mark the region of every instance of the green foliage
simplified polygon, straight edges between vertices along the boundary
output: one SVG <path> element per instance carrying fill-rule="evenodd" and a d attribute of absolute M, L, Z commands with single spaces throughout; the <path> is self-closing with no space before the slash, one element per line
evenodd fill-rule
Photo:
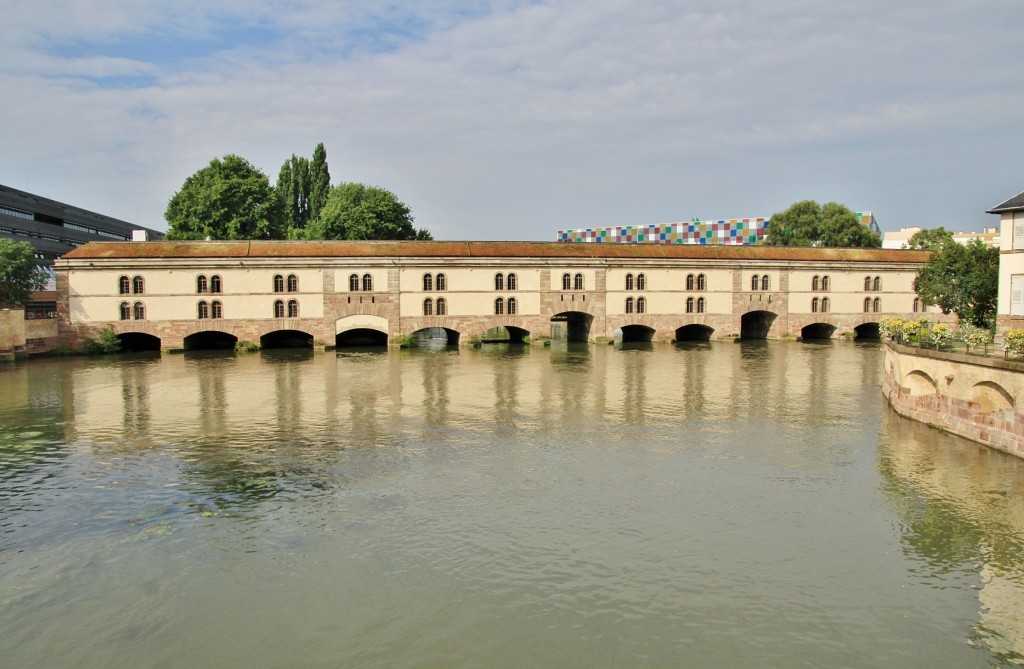
<path fill-rule="evenodd" d="M 115 353 L 120 351 L 122 347 L 121 341 L 111 328 L 107 326 L 100 334 L 98 341 L 91 338 L 84 338 L 82 341 L 82 348 L 85 353 L 90 355 Z"/>
<path fill-rule="evenodd" d="M 908 241 L 906 248 L 914 250 L 921 250 L 936 251 L 941 249 L 950 243 L 955 243 L 952 232 L 947 230 L 943 227 L 939 227 L 933 229 L 921 230 L 913 234 Z"/>
<path fill-rule="evenodd" d="M 284 232 L 278 200 L 267 176 L 243 158 L 236 155 L 228 155 L 221 159 L 214 159 L 208 165 L 187 178 L 182 187 L 171 199 L 164 214 L 169 225 L 167 239 L 282 239 Z"/>
<path fill-rule="evenodd" d="M 414 348 L 416 345 L 416 339 L 414 334 L 400 334 L 393 338 L 393 343 L 397 345 L 401 348 Z"/>
<path fill-rule="evenodd" d="M 330 181 L 330 175 L 327 160 L 327 154 L 322 141 L 315 148 L 310 166 L 309 220 L 318 220 L 321 212 L 326 203 L 331 190 Z"/>
<path fill-rule="evenodd" d="M 234 349 L 237 352 L 255 352 L 260 350 L 260 345 L 251 341 L 245 340 L 239 340 L 235 342 Z"/>
<path fill-rule="evenodd" d="M 282 217 L 281 226 L 291 237 L 294 231 L 302 231 L 306 226 L 309 219 L 310 195 L 311 186 L 309 161 L 303 157 L 298 157 L 294 154 L 282 165 L 275 188 L 275 192 L 280 203 Z"/>
<path fill-rule="evenodd" d="M 1016 354 L 1024 354 L 1024 329 L 1019 328 L 1008 330 L 1004 336 L 1004 349 L 1008 352 Z"/>
<path fill-rule="evenodd" d="M 831 202 L 821 205 L 812 200 L 805 200 L 793 204 L 787 210 L 772 215 L 764 244 L 778 246 L 808 246 L 877 248 L 881 246 L 880 236 L 861 224 L 854 212 L 839 203 Z"/>
<path fill-rule="evenodd" d="M 968 348 L 980 348 L 992 342 L 993 337 L 991 331 L 986 328 L 980 328 L 966 321 L 961 321 L 958 326 L 961 338 Z"/>
<path fill-rule="evenodd" d="M 932 254 L 925 266 L 920 269 L 914 283 L 914 290 L 926 304 L 939 306 L 945 315 L 954 311 L 961 320 L 982 328 L 989 328 L 994 323 L 998 290 L 999 250 L 987 247 L 981 240 L 976 239 L 966 244 L 959 244 L 950 237 L 948 242 Z"/>
<path fill-rule="evenodd" d="M 28 300 L 30 291 L 42 290 L 45 286 L 47 275 L 37 264 L 34 257 L 34 250 L 31 244 L 3 238 L 0 242 L 0 306 L 23 306 Z"/>
<path fill-rule="evenodd" d="M 332 189 L 318 221 L 311 222 L 306 229 L 306 239 L 359 240 L 405 240 L 432 239 L 428 231 L 414 229 L 411 210 L 390 191 L 357 183 L 342 183 Z"/>

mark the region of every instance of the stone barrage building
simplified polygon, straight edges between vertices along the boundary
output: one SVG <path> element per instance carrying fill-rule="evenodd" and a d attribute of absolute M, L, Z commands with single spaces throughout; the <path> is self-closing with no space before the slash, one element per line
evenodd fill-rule
<path fill-rule="evenodd" d="M 513 339 L 552 337 L 583 341 L 617 338 L 662 341 L 695 339 L 877 336 L 879 319 L 886 316 L 952 321 L 933 309 L 927 312 L 913 291 L 914 276 L 928 257 L 926 252 L 889 250 L 734 246 L 579 244 L 532 242 L 355 242 L 345 241 L 281 242 L 251 241 L 91 243 L 68 253 L 56 263 L 61 344 L 74 348 L 110 326 L 131 348 L 187 349 L 229 345 L 238 340 L 264 344 L 344 345 L 354 343 L 393 344 L 409 336 L 435 332 L 453 344 L 497 337 Z"/>

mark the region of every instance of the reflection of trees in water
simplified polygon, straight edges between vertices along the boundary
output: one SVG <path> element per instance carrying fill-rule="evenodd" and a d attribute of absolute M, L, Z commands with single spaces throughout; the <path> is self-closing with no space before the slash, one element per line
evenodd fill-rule
<path fill-rule="evenodd" d="M 420 365 L 423 385 L 423 402 L 424 416 L 429 423 L 437 425 L 444 425 L 448 420 L 449 394 L 449 372 L 454 356 L 458 355 L 457 351 L 431 351 L 415 355 Z"/>

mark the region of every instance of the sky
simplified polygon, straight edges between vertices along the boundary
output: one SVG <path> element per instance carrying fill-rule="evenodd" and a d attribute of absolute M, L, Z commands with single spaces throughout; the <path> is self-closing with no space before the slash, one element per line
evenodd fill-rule
<path fill-rule="evenodd" d="M 635 0 L 334 0 L 4 0 L 4 39 L 0 41 L 0 183 L 162 231 L 167 203 L 189 175 L 226 153 L 243 156 L 274 180 L 290 155 L 310 156 L 319 141 L 326 146 L 332 183 L 359 182 L 388 189 L 412 209 L 416 224 L 440 239 L 553 241 L 559 229 L 767 216 L 803 199 L 841 202 L 856 211 L 872 210 L 884 232 L 915 225 L 976 232 L 998 220 L 983 212 L 1024 189 L 1024 41 L 1020 37 L 1024 6 L 1019 0 L 699 0 L 646 2 Z"/>

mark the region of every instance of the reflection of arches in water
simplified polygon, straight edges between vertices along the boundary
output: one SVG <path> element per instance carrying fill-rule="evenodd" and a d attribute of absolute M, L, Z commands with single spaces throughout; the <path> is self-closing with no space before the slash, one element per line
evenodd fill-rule
<path fill-rule="evenodd" d="M 937 392 L 937 384 L 934 379 L 924 372 L 919 370 L 913 370 L 905 376 L 902 385 L 907 388 L 911 396 L 930 395 L 935 395 Z"/>
<path fill-rule="evenodd" d="M 856 339 L 879 339 L 881 335 L 880 334 L 879 324 L 876 322 L 868 322 L 855 327 Z"/>
<path fill-rule="evenodd" d="M 983 381 L 972 387 L 970 400 L 979 405 L 980 411 L 987 413 L 1011 410 L 1016 406 L 1013 396 L 1000 385 L 994 382 Z"/>
<path fill-rule="evenodd" d="M 570 311 L 556 314 L 551 318 L 551 339 L 556 340 L 564 340 L 572 342 L 588 342 L 593 316 L 584 312 Z"/>
<path fill-rule="evenodd" d="M 701 324 L 690 324 L 676 329 L 675 334 L 675 339 L 680 342 L 685 341 L 709 341 L 715 329 Z"/>
<path fill-rule="evenodd" d="M 742 316 L 741 323 L 741 338 L 746 339 L 766 339 L 774 322 L 778 316 L 775 313 L 761 310 L 747 313 Z"/>
<path fill-rule="evenodd" d="M 151 334 L 135 332 L 119 333 L 118 338 L 121 343 L 123 351 L 130 352 L 159 351 L 161 346 L 161 339 Z"/>
<path fill-rule="evenodd" d="M 205 350 L 227 350 L 234 349 L 235 344 L 238 340 L 237 337 L 228 333 L 219 331 L 201 331 L 185 337 L 183 343 L 184 351 Z"/>
<path fill-rule="evenodd" d="M 836 330 L 836 326 L 826 323 L 814 323 L 803 327 L 801 330 L 801 338 L 806 340 L 823 339 L 830 339 Z"/>
<path fill-rule="evenodd" d="M 277 330 L 262 335 L 260 339 L 260 345 L 262 349 L 287 348 L 312 348 L 313 344 L 313 339 L 312 335 L 296 330 Z"/>
<path fill-rule="evenodd" d="M 656 330 L 647 326 L 639 325 L 627 325 L 622 327 L 620 331 L 621 335 L 621 340 L 623 343 L 630 342 L 652 342 Z"/>
<path fill-rule="evenodd" d="M 365 328 L 355 328 L 339 332 L 335 337 L 335 344 L 336 348 L 354 347 L 386 347 L 388 343 L 388 334 L 375 329 Z"/>
<path fill-rule="evenodd" d="M 416 331 L 412 333 L 416 348 L 427 349 L 442 349 L 451 346 L 456 346 L 459 344 L 460 334 L 458 331 L 441 327 L 428 327 Z"/>
<path fill-rule="evenodd" d="M 530 335 L 529 331 L 525 329 L 513 326 L 497 326 L 486 330 L 482 338 L 483 343 L 524 343 Z"/>

